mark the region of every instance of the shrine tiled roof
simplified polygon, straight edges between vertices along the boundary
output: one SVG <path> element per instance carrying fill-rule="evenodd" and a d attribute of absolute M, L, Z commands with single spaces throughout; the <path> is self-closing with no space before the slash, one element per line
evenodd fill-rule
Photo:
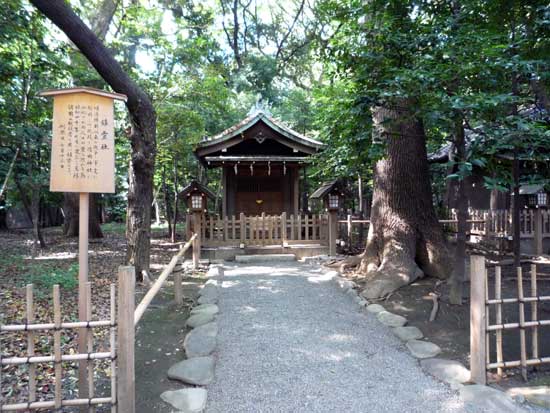
<path fill-rule="evenodd" d="M 280 121 L 275 119 L 263 110 L 259 110 L 254 112 L 238 123 L 216 135 L 202 140 L 197 146 L 197 148 L 204 148 L 221 143 L 232 138 L 248 129 L 261 120 L 268 126 L 281 134 L 287 138 L 303 145 L 318 149 L 324 145 L 323 143 L 314 139 L 301 134 L 295 131 Z"/>

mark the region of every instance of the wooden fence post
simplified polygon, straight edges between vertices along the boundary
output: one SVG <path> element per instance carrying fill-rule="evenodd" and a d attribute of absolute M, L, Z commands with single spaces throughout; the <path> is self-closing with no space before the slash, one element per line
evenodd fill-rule
<path fill-rule="evenodd" d="M 329 235 L 328 239 L 329 245 L 329 256 L 336 256 L 336 243 L 337 235 L 338 219 L 336 211 L 329 211 Z"/>
<path fill-rule="evenodd" d="M 281 241 L 283 248 L 286 246 L 287 242 L 287 217 L 286 212 L 282 212 L 281 217 L 281 225 L 280 229 L 281 233 L 280 235 Z"/>
<path fill-rule="evenodd" d="M 192 251 L 193 263 L 193 268 L 196 269 L 199 267 L 200 260 L 201 238 L 202 231 L 201 227 L 201 223 L 202 217 L 200 212 L 194 212 L 194 230 L 197 235 L 194 240 L 192 245 L 193 247 Z M 209 225 L 211 225 L 210 229 L 212 230 L 213 226 L 212 217 Z M 212 240 L 212 234 L 211 237 Z"/>
<path fill-rule="evenodd" d="M 476 383 L 486 385 L 486 295 L 485 256 L 473 255 L 470 258 L 470 285 L 471 289 L 470 296 L 470 361 L 471 381 Z"/>
<path fill-rule="evenodd" d="M 347 216 L 347 231 L 348 245 L 351 249 L 352 243 L 353 230 L 352 223 L 352 216 L 353 215 L 349 214 Z"/>
<path fill-rule="evenodd" d="M 118 363 L 117 370 L 118 383 L 117 387 L 118 395 L 118 399 L 117 404 L 119 412 L 130 413 L 135 413 L 135 374 L 134 355 L 135 337 L 134 316 L 135 298 L 134 300 L 135 288 L 135 269 L 131 266 L 120 266 L 118 272 L 118 332 L 117 359 Z"/>
<path fill-rule="evenodd" d="M 536 208 L 534 215 L 534 249 L 535 255 L 539 256 L 543 254 L 543 231 L 542 212 L 540 208 Z"/>

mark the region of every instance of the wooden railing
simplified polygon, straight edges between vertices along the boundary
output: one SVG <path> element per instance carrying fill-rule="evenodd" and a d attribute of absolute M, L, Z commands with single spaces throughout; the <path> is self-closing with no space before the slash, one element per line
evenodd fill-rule
<path fill-rule="evenodd" d="M 134 325 L 137 325 L 145 311 L 161 288 L 166 280 L 172 273 L 179 260 L 180 260 L 191 246 L 197 237 L 197 234 L 193 234 L 191 238 L 187 242 L 171 260 L 167 267 L 165 268 L 138 305 L 135 310 L 134 315 Z M 182 304 L 183 300 L 181 287 L 181 273 L 176 271 L 174 282 L 176 304 Z"/>
<path fill-rule="evenodd" d="M 237 217 L 204 216 L 201 228 L 202 236 L 201 243 L 207 247 L 222 246 L 263 245 L 280 245 L 309 243 L 328 244 L 328 216 L 323 214 L 297 215 L 283 213 L 279 215 L 270 215 L 248 216 L 241 214 Z"/>

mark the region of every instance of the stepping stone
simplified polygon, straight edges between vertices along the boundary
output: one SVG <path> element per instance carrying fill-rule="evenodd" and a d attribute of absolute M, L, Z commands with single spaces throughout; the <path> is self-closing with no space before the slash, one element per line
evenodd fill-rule
<path fill-rule="evenodd" d="M 188 358 L 207 356 L 211 354 L 214 350 L 216 345 L 216 339 L 218 331 L 218 327 L 216 322 L 210 322 L 194 329 L 186 335 L 183 345 Z"/>
<path fill-rule="evenodd" d="M 410 340 L 417 340 L 423 338 L 423 334 L 421 330 L 414 326 L 405 326 L 401 327 L 397 327 L 393 329 L 393 331 L 399 339 L 406 342 Z"/>
<path fill-rule="evenodd" d="M 366 309 L 369 313 L 377 314 L 381 312 L 386 311 L 384 307 L 382 305 L 376 304 L 371 304 L 367 306 Z"/>
<path fill-rule="evenodd" d="M 198 295 L 201 297 L 213 297 L 217 298 L 219 294 L 218 288 L 216 285 L 212 284 L 206 284 L 200 291 L 199 289 Z"/>
<path fill-rule="evenodd" d="M 211 266 L 207 272 L 206 277 L 214 277 L 223 276 L 224 274 L 224 268 L 220 266 Z"/>
<path fill-rule="evenodd" d="M 191 315 L 186 322 L 186 326 L 190 327 L 191 328 L 195 328 L 213 321 L 215 317 L 215 314 L 214 314 L 202 312 Z"/>
<path fill-rule="evenodd" d="M 470 371 L 461 363 L 457 361 L 438 358 L 433 358 L 429 359 L 423 360 L 420 363 L 422 367 L 426 372 L 442 381 L 450 384 L 457 383 L 464 383 L 470 381 Z"/>
<path fill-rule="evenodd" d="M 207 390 L 200 388 L 187 388 L 174 391 L 167 391 L 161 394 L 161 399 L 172 406 L 180 412 L 187 413 L 200 413 L 206 408 Z"/>
<path fill-rule="evenodd" d="M 185 383 L 196 385 L 208 385 L 213 381 L 215 364 L 213 357 L 210 356 L 206 357 L 198 357 L 184 360 L 174 365 L 168 370 L 168 378 L 181 381 Z"/>
<path fill-rule="evenodd" d="M 214 315 L 218 313 L 219 309 L 217 305 L 213 304 L 202 304 L 198 306 L 193 308 L 190 313 L 193 315 L 196 314 L 209 314 Z"/>
<path fill-rule="evenodd" d="M 215 304 L 218 302 L 218 298 L 216 295 L 215 297 L 209 296 L 202 296 L 198 298 L 197 302 L 200 304 Z"/>
<path fill-rule="evenodd" d="M 523 411 L 513 400 L 510 396 L 505 393 L 490 387 L 481 385 L 471 385 L 460 388 L 459 395 L 465 404 L 470 405 L 489 412 L 508 413 L 517 413 Z"/>
<path fill-rule="evenodd" d="M 380 322 L 390 327 L 399 327 L 404 326 L 407 322 L 406 318 L 396 314 L 391 313 L 387 311 L 382 311 L 377 314 L 377 317 Z"/>
<path fill-rule="evenodd" d="M 430 358 L 434 357 L 440 353 L 441 351 L 440 347 L 433 343 L 425 341 L 415 340 L 409 340 L 406 345 L 413 356 L 420 359 Z"/>
<path fill-rule="evenodd" d="M 547 409 L 550 409 L 550 386 L 534 386 L 530 387 L 517 387 L 506 390 L 508 395 L 514 398 L 518 397 L 522 397 L 529 402 Z"/>

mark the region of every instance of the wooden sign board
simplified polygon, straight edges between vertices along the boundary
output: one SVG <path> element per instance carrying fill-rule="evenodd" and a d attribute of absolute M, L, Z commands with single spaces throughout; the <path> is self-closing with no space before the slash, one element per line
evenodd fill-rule
<path fill-rule="evenodd" d="M 54 96 L 53 125 L 53 134 L 51 154 L 50 191 L 57 192 L 115 193 L 114 114 L 113 99 L 127 99 L 124 95 L 112 94 L 100 90 L 87 88 L 73 88 L 60 90 L 44 91 L 41 96 Z"/>

